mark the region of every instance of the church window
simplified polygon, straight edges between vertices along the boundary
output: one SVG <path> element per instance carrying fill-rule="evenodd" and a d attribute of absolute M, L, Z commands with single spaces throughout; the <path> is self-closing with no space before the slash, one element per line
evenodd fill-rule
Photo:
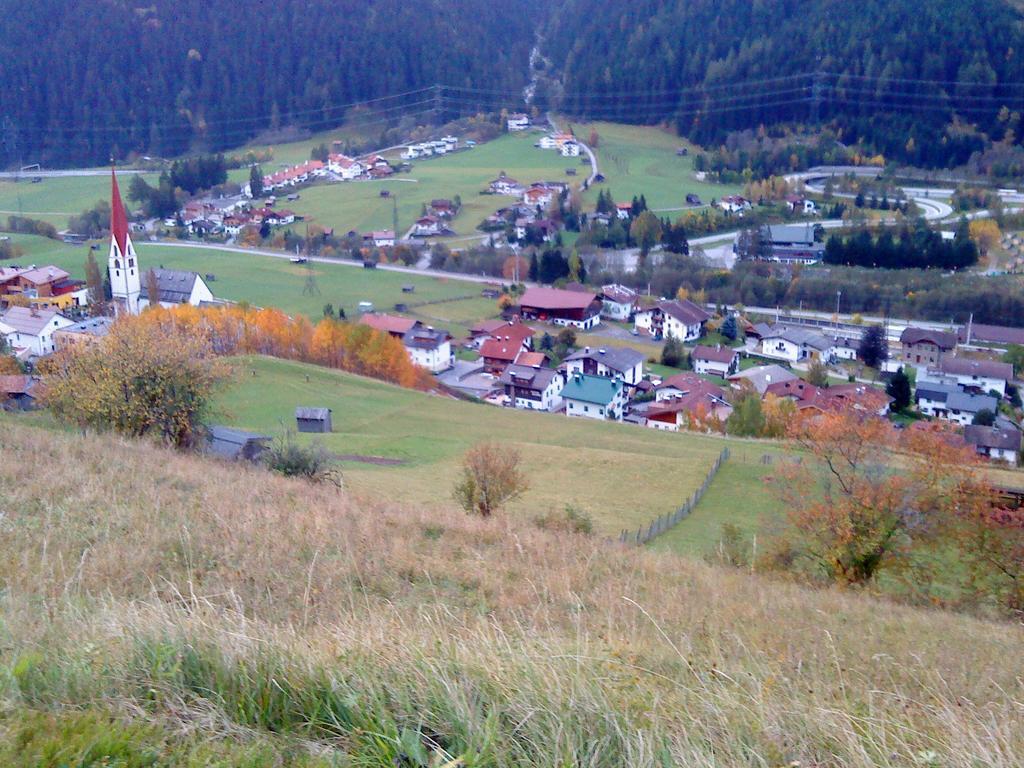
<path fill-rule="evenodd" d="M 115 259 L 115 268 L 118 269 L 120 268 L 120 263 L 119 259 Z"/>
<path fill-rule="evenodd" d="M 131 259 L 131 257 L 128 261 L 128 265 L 130 268 L 134 267 L 134 259 Z"/>

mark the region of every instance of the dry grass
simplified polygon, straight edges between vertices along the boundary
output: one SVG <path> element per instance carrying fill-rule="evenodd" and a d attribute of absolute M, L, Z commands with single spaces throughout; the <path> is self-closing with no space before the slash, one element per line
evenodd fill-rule
<path fill-rule="evenodd" d="M 483 521 L 443 507 L 426 510 L 350 500 L 343 493 L 114 439 L 45 433 L 5 419 L 0 428 L 0 758 L 19 754 L 11 748 L 31 709 L 64 718 L 70 709 L 114 713 L 111 730 L 144 720 L 172 740 L 193 739 L 300 752 L 355 765 L 428 764 L 418 750 L 464 758 L 466 766 L 781 766 L 797 760 L 804 766 L 1012 766 L 1024 763 L 1024 685 L 1018 676 L 1024 643 L 1019 627 L 896 606 L 854 593 L 811 591 L 661 554 L 605 546 L 599 539 L 547 532 L 509 518 Z"/>

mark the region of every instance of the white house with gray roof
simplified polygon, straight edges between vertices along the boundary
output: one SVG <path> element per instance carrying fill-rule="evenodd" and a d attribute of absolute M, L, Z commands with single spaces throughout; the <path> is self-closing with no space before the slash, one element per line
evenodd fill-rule
<path fill-rule="evenodd" d="M 643 378 L 643 367 L 646 356 L 639 351 L 629 348 L 610 347 L 606 348 L 596 348 L 587 346 L 577 351 L 565 358 L 566 375 L 583 374 L 613 378 L 619 376 L 627 385 L 636 386 Z"/>
<path fill-rule="evenodd" d="M 832 357 L 833 342 L 823 335 L 810 329 L 780 325 L 774 325 L 762 336 L 757 349 L 758 354 L 764 357 L 795 363 L 808 359 L 819 359 L 826 362 Z"/>
<path fill-rule="evenodd" d="M 54 310 L 47 310 L 30 307 L 11 306 L 0 318 L 0 333 L 14 350 L 27 349 L 29 357 L 43 357 L 56 351 L 56 343 L 54 333 L 75 324 L 73 321 Z"/>

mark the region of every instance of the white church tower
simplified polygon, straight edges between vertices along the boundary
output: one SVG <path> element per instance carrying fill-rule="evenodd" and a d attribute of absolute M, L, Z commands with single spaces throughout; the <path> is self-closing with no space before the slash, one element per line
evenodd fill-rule
<path fill-rule="evenodd" d="M 139 301 L 141 286 L 141 272 L 136 253 L 130 236 L 127 216 L 119 190 L 116 175 L 112 169 L 111 229 L 111 241 L 108 262 L 108 269 L 113 301 L 119 314 L 124 313 L 135 315 L 140 312 Z"/>

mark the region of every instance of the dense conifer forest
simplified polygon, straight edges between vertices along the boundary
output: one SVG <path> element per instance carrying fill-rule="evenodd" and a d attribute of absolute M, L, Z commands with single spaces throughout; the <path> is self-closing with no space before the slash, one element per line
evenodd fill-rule
<path fill-rule="evenodd" d="M 1012 130 L 1012 141 L 1020 141 L 1019 113 L 1024 106 L 1024 38 L 1020 13 L 1004 0 L 858 0 L 639 0 L 626 4 L 604 0 L 565 0 L 551 22 L 548 50 L 565 83 L 565 112 L 630 122 L 675 121 L 681 133 L 704 143 L 722 140 L 728 132 L 781 123 L 833 123 L 846 143 L 863 140 L 884 156 L 923 165 L 953 165 L 962 163 L 989 138 L 1001 141 Z"/>
<path fill-rule="evenodd" d="M 926 166 L 956 166 L 993 142 L 1019 145 L 1024 104 L 1024 17 L 1008 0 L 860 0 L 639 0 L 626 4 L 604 0 L 512 0 L 499 4 L 478 0 L 374 0 L 287 0 L 247 7 L 221 0 L 158 0 L 137 6 L 110 0 L 0 0 L 0 78 L 0 163 L 85 164 L 138 153 L 165 156 L 235 147 L 259 135 L 274 143 L 288 137 L 288 129 L 315 130 L 340 125 L 355 102 L 366 102 L 381 131 L 401 114 L 426 122 L 459 113 L 522 107 L 522 88 L 530 79 L 530 50 L 539 39 L 547 61 L 535 104 L 577 116 L 638 123 L 668 122 L 699 143 L 718 144 L 737 131 L 783 126 L 800 134 L 824 127 L 841 142 L 893 159 Z M 451 87 L 444 95 L 424 89 L 436 83 Z"/>
<path fill-rule="evenodd" d="M 536 0 L 421 2 L 405 0 L 283 0 L 274 3 L 240 4 L 223 0 L 153 0 L 142 5 L 105 0 L 0 0 L 0 165 L 22 161 L 55 164 L 103 163 L 112 153 L 123 157 L 133 150 L 168 157 L 194 149 L 218 149 L 237 146 L 268 129 L 295 125 L 314 130 L 342 123 L 346 104 L 439 84 L 506 90 L 522 89 L 536 22 L 528 11 Z M 405 112 L 425 113 L 435 106 L 429 91 L 373 103 L 381 121 Z"/>

